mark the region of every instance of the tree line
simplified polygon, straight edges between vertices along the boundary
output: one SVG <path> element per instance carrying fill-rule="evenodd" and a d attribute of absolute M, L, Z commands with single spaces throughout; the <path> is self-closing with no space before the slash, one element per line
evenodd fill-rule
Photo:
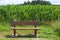
<path fill-rule="evenodd" d="M 46 5 L 50 5 L 52 4 L 48 1 L 40 0 L 35 0 L 31 2 L 29 1 L 26 2 L 25 0 L 24 5 L 30 5 L 28 4 L 34 5 L 35 4 Z"/>

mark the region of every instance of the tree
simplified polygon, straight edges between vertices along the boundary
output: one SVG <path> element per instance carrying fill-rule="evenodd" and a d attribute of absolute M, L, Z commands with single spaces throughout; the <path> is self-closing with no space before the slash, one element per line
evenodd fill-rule
<path fill-rule="evenodd" d="M 30 1 L 28 0 L 27 2 L 25 1 L 24 0 L 24 4 L 30 4 Z"/>
<path fill-rule="evenodd" d="M 28 0 L 27 3 L 28 4 L 30 4 L 30 1 Z"/>
<path fill-rule="evenodd" d="M 26 1 L 24 1 L 24 4 L 26 4 Z"/>

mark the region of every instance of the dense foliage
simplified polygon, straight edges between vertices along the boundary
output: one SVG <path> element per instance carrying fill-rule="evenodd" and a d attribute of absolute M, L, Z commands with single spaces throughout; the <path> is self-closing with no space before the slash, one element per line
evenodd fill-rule
<path fill-rule="evenodd" d="M 0 22 L 10 22 L 16 19 L 17 20 L 35 20 L 42 21 L 47 20 L 51 21 L 58 20 L 60 17 L 60 6 L 47 5 L 9 5 L 5 6 L 0 6 Z"/>
<path fill-rule="evenodd" d="M 34 5 L 35 4 L 46 5 L 50 5 L 52 4 L 48 1 L 44 1 L 39 0 L 35 1 L 31 1 L 33 2 L 28 1 L 26 2 L 25 0 L 24 5 L 30 5 L 28 4 Z"/>

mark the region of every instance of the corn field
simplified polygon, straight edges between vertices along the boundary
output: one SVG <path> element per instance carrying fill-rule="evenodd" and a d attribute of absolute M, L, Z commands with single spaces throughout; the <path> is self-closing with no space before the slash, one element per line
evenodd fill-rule
<path fill-rule="evenodd" d="M 45 20 L 54 21 L 56 20 L 60 20 L 60 6 L 48 5 L 8 5 L 4 6 L 0 6 L 0 22 L 10 22 L 15 20 L 15 19 L 20 21 L 23 20 L 36 20 L 40 22 Z"/>

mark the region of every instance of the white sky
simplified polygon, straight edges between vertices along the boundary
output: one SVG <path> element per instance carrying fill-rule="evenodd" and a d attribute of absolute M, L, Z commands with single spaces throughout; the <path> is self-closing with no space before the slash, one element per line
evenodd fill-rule
<path fill-rule="evenodd" d="M 20 4 L 25 3 L 23 2 L 28 0 L 25 0 L 0 0 L 0 5 L 12 4 Z M 57 4 L 60 5 L 60 0 L 46 0 L 49 1 L 53 4 Z M 33 1 L 31 0 L 29 0 L 29 1 Z"/>

